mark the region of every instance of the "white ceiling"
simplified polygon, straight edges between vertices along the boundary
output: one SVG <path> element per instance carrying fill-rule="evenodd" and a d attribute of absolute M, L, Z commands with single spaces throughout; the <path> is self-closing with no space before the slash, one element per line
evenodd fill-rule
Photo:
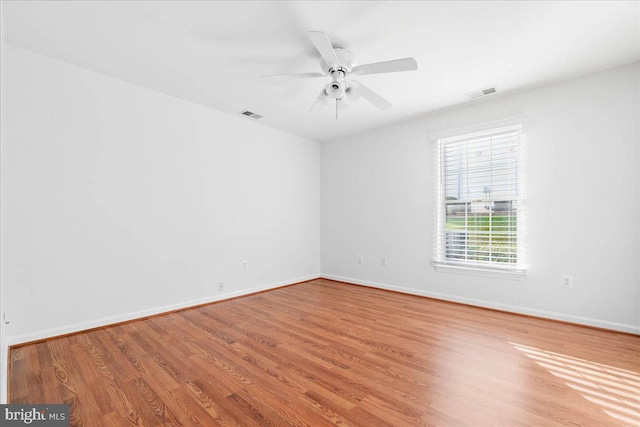
<path fill-rule="evenodd" d="M 5 1 L 4 6 L 5 42 L 57 59 L 232 114 L 248 109 L 264 116 L 260 123 L 319 141 L 334 139 L 469 101 L 465 94 L 494 85 L 502 92 L 581 75 L 640 60 L 640 2 L 628 2 L 494 2 L 482 1 L 460 2 L 357 2 L 265 2 L 179 1 L 172 2 L 132 1 Z M 328 78 L 301 80 L 260 79 L 258 75 L 319 71 L 318 54 L 306 35 L 306 30 L 326 31 L 334 45 L 344 47 L 358 54 L 360 64 L 413 56 L 418 62 L 418 71 L 362 76 L 357 79 L 393 103 L 391 110 L 379 111 L 363 99 L 341 112 L 338 121 L 329 107 L 309 109 Z"/>

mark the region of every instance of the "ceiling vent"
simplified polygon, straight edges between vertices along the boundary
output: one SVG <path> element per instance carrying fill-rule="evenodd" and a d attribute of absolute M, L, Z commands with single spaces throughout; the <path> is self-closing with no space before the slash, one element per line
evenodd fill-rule
<path fill-rule="evenodd" d="M 472 99 L 474 99 L 492 94 L 497 92 L 497 88 L 494 86 L 487 88 L 469 93 L 467 93 L 467 97 L 468 96 Z"/>
<path fill-rule="evenodd" d="M 245 110 L 240 113 L 241 114 L 245 116 L 250 117 L 254 119 L 259 119 L 263 117 L 263 116 L 260 115 L 255 113 L 248 110 Z"/>

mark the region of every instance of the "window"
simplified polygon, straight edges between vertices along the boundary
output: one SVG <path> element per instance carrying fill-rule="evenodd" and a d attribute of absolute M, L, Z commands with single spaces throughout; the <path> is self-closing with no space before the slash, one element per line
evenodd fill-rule
<path fill-rule="evenodd" d="M 466 272 L 474 270 L 491 274 L 524 275 L 524 265 L 522 183 L 523 165 L 523 141 L 522 124 L 516 124 L 487 130 L 437 139 L 438 203 L 435 260 L 435 268 L 448 271 L 455 270 Z"/>

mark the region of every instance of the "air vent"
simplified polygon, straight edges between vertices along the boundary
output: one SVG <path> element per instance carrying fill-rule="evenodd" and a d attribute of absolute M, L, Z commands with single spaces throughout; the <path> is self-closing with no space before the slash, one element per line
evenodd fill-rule
<path fill-rule="evenodd" d="M 263 116 L 260 115 L 255 113 L 248 110 L 246 110 L 239 113 L 245 116 L 250 117 L 254 119 L 259 119 L 263 117 Z"/>
<path fill-rule="evenodd" d="M 489 95 L 497 92 L 497 88 L 494 86 L 495 87 L 491 87 L 476 91 L 466 94 L 472 99 L 473 99 Z"/>

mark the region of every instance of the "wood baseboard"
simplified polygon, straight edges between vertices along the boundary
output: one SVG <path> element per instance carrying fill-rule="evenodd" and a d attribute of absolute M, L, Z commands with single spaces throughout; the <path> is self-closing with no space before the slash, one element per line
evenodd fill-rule
<path fill-rule="evenodd" d="M 535 318 L 591 328 L 601 330 L 623 333 L 638 336 L 640 336 L 640 326 L 625 324 L 590 318 L 570 315 L 510 305 L 494 303 L 487 301 L 464 298 L 451 295 L 428 292 L 412 288 L 408 288 L 338 276 L 323 274 L 321 278 L 353 285 L 364 286 L 389 291 L 429 298 L 459 304 Z"/>
<path fill-rule="evenodd" d="M 137 312 L 124 314 L 107 318 L 103 318 L 76 324 L 68 325 L 39 332 L 7 337 L 7 346 L 9 349 L 19 347 L 25 345 L 85 332 L 92 330 L 140 320 L 142 319 L 165 315 L 170 313 L 213 304 L 220 302 L 248 296 L 279 288 L 293 285 L 317 279 L 320 276 L 308 276 L 251 288 L 237 292 L 207 297 L 201 299 L 182 302 L 177 304 L 153 308 Z"/>

